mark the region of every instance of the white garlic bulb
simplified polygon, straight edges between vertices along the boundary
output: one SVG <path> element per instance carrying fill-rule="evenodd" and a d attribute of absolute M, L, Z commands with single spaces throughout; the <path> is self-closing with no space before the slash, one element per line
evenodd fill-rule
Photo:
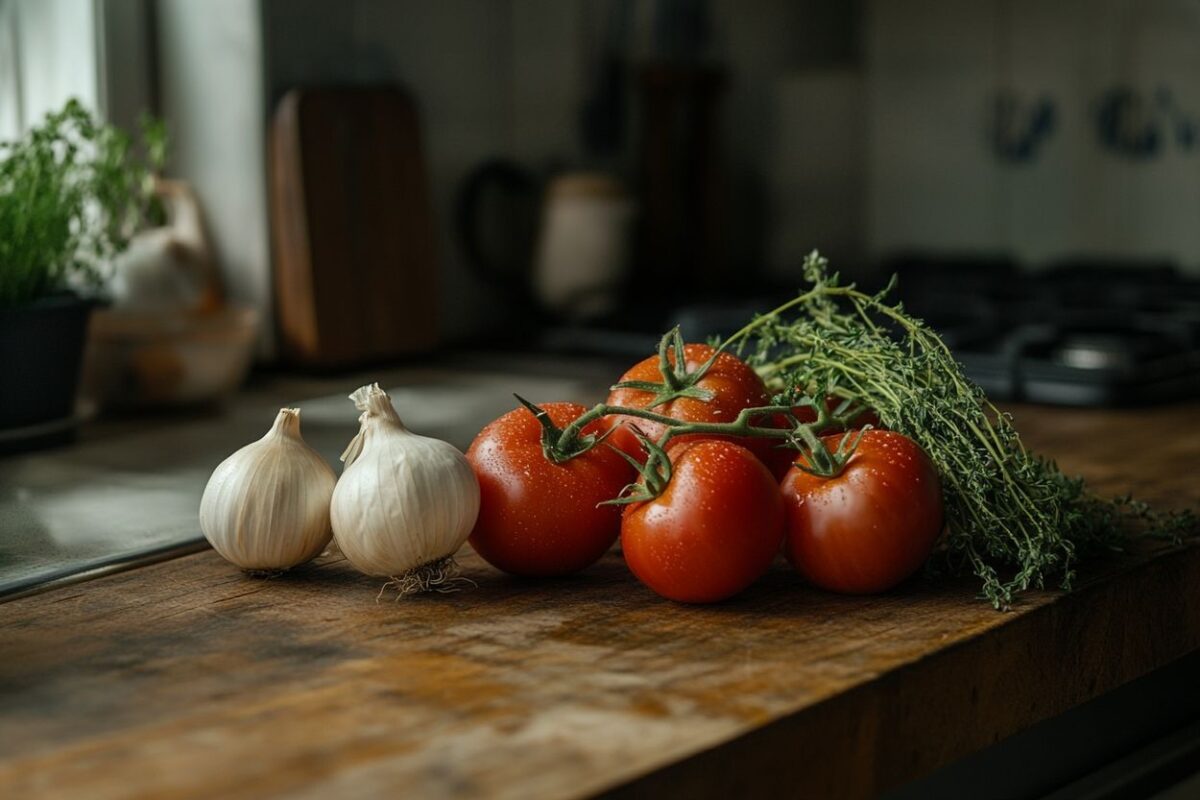
<path fill-rule="evenodd" d="M 359 432 L 342 457 L 345 467 L 333 494 L 331 513 L 335 542 L 350 563 L 365 575 L 389 577 L 401 595 L 419 591 L 446 589 L 457 576 L 457 566 L 452 558 L 471 533 L 478 513 L 480 497 L 478 482 L 464 455 L 447 442 L 414 434 L 403 425 L 387 394 L 375 384 L 359 388 L 350 397 L 361 411 Z"/>
<path fill-rule="evenodd" d="M 308 561 L 320 553 L 332 538 L 329 508 L 337 477 L 325 460 L 300 437 L 299 409 L 281 408 L 268 434 L 230 455 L 214 471 L 206 487 L 200 505 L 200 525 L 205 536 L 221 557 L 248 571 L 272 572 L 286 569 Z"/>

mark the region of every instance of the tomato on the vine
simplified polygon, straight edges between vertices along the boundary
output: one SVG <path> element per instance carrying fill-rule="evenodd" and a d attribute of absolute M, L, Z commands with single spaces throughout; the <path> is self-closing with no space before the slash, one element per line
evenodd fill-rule
<path fill-rule="evenodd" d="M 779 551 L 783 533 L 784 509 L 778 486 L 761 461 L 748 450 L 727 440 L 699 440 L 670 445 L 667 453 L 673 465 L 670 480 L 657 498 L 628 505 L 621 526 L 622 549 L 627 563 L 634 575 L 652 590 L 669 599 L 692 603 L 718 602 L 739 593 L 765 573 Z"/>
<path fill-rule="evenodd" d="M 503 571 L 520 576 L 557 576 L 576 572 L 594 563 L 608 550 L 619 534 L 621 515 L 619 507 L 599 504 L 616 497 L 635 475 L 633 468 L 617 453 L 602 445 L 560 463 L 554 463 L 543 452 L 541 441 L 543 428 L 530 410 L 520 407 L 493 421 L 478 434 L 466 453 L 481 486 L 480 512 L 469 541 L 482 558 Z M 575 403 L 547 403 L 542 406 L 555 426 L 564 427 L 580 417 L 587 409 Z M 607 428 L 604 419 L 583 427 L 583 435 L 599 435 Z"/>
<path fill-rule="evenodd" d="M 891 431 L 866 430 L 841 471 L 833 477 L 819 477 L 794 466 L 783 479 L 782 490 L 787 516 L 784 553 L 800 574 L 816 586 L 836 592 L 859 594 L 885 591 L 915 573 L 928 558 L 943 526 L 943 505 L 938 472 L 924 451 L 910 438 Z M 823 441 L 831 451 L 836 449 L 843 435 L 824 436 Z"/>
<path fill-rule="evenodd" d="M 704 373 L 693 385 L 695 389 L 708 395 L 708 399 L 684 396 L 675 398 L 649 409 L 655 413 L 684 422 L 715 423 L 731 423 L 743 409 L 768 405 L 769 397 L 763 381 L 749 365 L 731 353 L 721 352 Z M 654 421 L 624 416 L 613 416 L 614 430 L 609 442 L 640 462 L 646 461 L 646 455 L 629 426 L 634 425 L 652 441 L 657 441 L 666 427 Z M 611 391 L 606 404 L 633 408 L 645 408 L 655 401 L 655 393 L 641 389 L 618 386 Z M 658 355 L 645 359 L 632 367 L 621 377 L 620 383 L 631 382 L 658 383 L 663 380 Z M 771 445 L 770 440 L 698 434 L 677 436 L 675 442 L 703 439 L 728 439 L 747 447 L 758 456 L 765 457 Z M 706 344 L 687 344 L 684 348 L 686 371 L 694 372 L 714 356 L 716 349 Z M 668 350 L 669 363 L 673 368 L 676 363 L 674 350 Z"/>
<path fill-rule="evenodd" d="M 800 454 L 798 450 L 776 441 L 769 451 L 762 459 L 778 480 L 782 480 L 798 459 Z M 852 418 L 844 428 L 838 427 L 830 429 L 826 433 L 839 433 L 849 430 L 860 429 L 868 425 L 878 429 L 880 421 L 875 411 L 869 408 L 865 408 Z M 810 406 L 805 405 L 793 407 L 793 414 L 800 423 L 810 424 L 816 421 L 818 413 Z M 840 397 L 831 394 L 825 397 L 825 405 L 828 412 L 833 414 L 843 401 Z M 782 413 L 773 417 L 773 426 L 779 428 L 790 428 L 791 424 Z"/>

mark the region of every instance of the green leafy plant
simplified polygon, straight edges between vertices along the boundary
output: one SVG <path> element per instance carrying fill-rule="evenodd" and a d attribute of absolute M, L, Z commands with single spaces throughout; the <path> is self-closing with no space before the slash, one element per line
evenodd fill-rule
<path fill-rule="evenodd" d="M 125 249 L 133 232 L 158 213 L 153 198 L 153 174 L 165 160 L 166 134 L 162 122 L 148 118 L 142 120 L 141 147 L 136 147 L 132 137 L 118 128 L 100 123 L 74 98 L 60 111 L 51 113 L 21 139 L 0 144 L 0 308 L 25 305 L 45 295 L 66 289 L 96 289 L 113 257 Z"/>

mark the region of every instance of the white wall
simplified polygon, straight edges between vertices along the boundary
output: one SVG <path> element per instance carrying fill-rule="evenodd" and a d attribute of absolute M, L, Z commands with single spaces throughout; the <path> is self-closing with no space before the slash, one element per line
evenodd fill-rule
<path fill-rule="evenodd" d="M 1200 118 L 1200 4 L 1186 0 L 996 0 L 969 4 L 952 0 L 875 1 L 870 4 L 866 31 L 868 131 L 868 233 L 871 252 L 879 256 L 904 248 L 1003 250 L 1034 266 L 1057 258 L 1085 254 L 1173 259 L 1189 270 L 1200 269 L 1200 148 L 1187 151 L 1169 142 L 1158 157 L 1138 161 L 1103 148 L 1094 123 L 1101 92 L 1122 84 L 1147 93 L 1168 86 L 1181 106 Z M 1024 164 L 997 160 L 988 144 L 993 92 L 1006 86 L 1026 101 L 1048 95 L 1056 105 L 1058 123 L 1035 160 Z"/>
<path fill-rule="evenodd" d="M 192 182 L 201 200 L 226 285 L 226 292 L 234 301 L 252 304 L 264 311 L 260 354 L 270 353 L 273 326 L 271 319 L 272 296 L 265 183 L 263 58 L 261 21 L 258 3 L 245 0 L 158 0 L 158 45 L 162 110 L 172 137 L 169 172 Z"/>

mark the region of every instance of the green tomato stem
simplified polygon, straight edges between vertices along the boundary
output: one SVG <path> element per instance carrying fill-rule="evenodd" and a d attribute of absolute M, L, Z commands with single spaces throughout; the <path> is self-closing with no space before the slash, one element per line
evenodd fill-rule
<path fill-rule="evenodd" d="M 777 414 L 792 414 L 792 406 L 774 405 L 743 409 L 733 421 L 728 423 L 704 423 L 683 421 L 645 409 L 600 403 L 590 409 L 562 430 L 557 446 L 559 450 L 566 452 L 574 449 L 573 445 L 580 437 L 582 429 L 592 422 L 607 416 L 617 415 L 648 420 L 664 426 L 671 435 L 703 434 L 786 439 L 792 434 L 792 429 L 769 427 L 751 424 L 755 418 Z"/>
<path fill-rule="evenodd" d="M 795 415 L 794 406 L 779 404 L 742 409 L 733 421 L 724 423 L 686 422 L 650 410 L 599 403 L 559 432 L 555 440 L 543 438 L 543 448 L 551 462 L 560 463 L 582 454 L 605 438 L 581 434 L 587 425 L 606 416 L 617 415 L 655 422 L 666 429 L 655 443 L 634 428 L 634 434 L 647 453 L 646 463 L 638 468 L 644 478 L 641 485 L 632 485 L 612 502 L 627 503 L 652 499 L 661 493 L 670 479 L 669 461 L 664 450 L 673 438 L 689 435 L 716 435 L 743 438 L 767 438 L 784 440 L 796 448 L 807 463 L 797 465 L 814 475 L 829 478 L 840 474 L 857 447 L 861 434 L 848 449 L 844 443 L 832 452 L 819 436 L 833 428 L 844 427 L 861 409 L 845 401 L 841 413 L 831 413 L 824 404 L 809 400 L 818 417 L 811 423 L 800 422 Z M 782 414 L 792 427 L 770 427 L 754 424 L 755 419 Z M 539 411 L 530 405 L 536 416 Z"/>

